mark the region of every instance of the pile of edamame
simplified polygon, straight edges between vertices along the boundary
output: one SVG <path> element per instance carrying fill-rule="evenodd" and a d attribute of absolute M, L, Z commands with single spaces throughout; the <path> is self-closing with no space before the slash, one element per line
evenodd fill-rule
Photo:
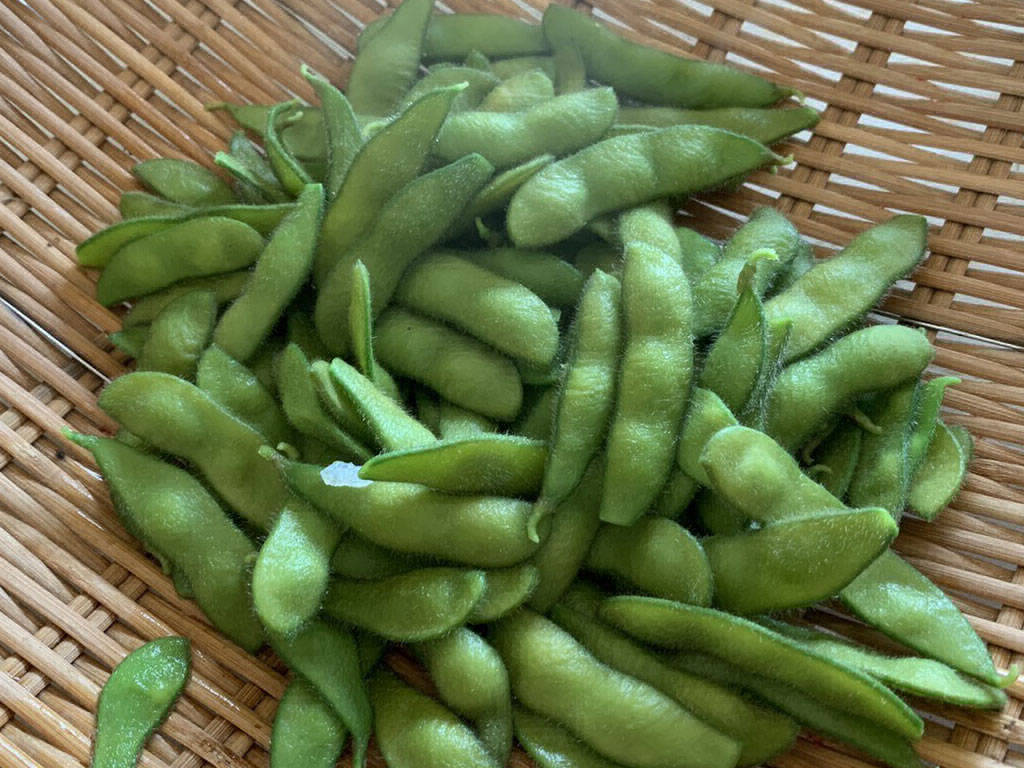
<path fill-rule="evenodd" d="M 767 146 L 816 123 L 815 111 L 785 102 L 793 92 L 731 67 L 687 60 L 628 41 L 584 14 L 552 4 L 539 26 L 495 15 L 434 15 L 431 0 L 409 0 L 364 31 L 346 93 L 306 69 L 320 104 L 224 105 L 242 128 L 215 160 L 223 174 L 177 159 L 144 160 L 134 171 L 148 191 L 123 193 L 121 221 L 79 245 L 81 264 L 102 269 L 96 294 L 104 305 L 131 304 L 114 343 L 137 359 L 137 370 L 108 384 L 99 403 L 122 427 L 115 437 L 71 435 L 94 454 L 124 523 L 219 630 L 250 652 L 269 644 L 295 675 L 275 717 L 272 768 L 332 766 L 348 742 L 360 767 L 372 733 L 392 768 L 503 767 L 516 738 L 541 768 L 720 768 L 755 765 L 787 749 L 803 726 L 898 768 L 914 767 L 923 722 L 895 691 L 975 708 L 1000 709 L 1005 683 L 971 626 L 939 588 L 889 548 L 905 512 L 932 521 L 958 491 L 972 453 L 971 436 L 940 418 L 944 390 L 956 379 L 923 377 L 934 353 L 926 336 L 910 327 L 866 324 L 868 312 L 925 255 L 926 221 L 904 214 L 862 232 L 834 257 L 820 262 L 790 222 L 773 209 L 759 209 L 724 243 L 675 223 L 678 201 L 785 161 Z M 902 647 L 900 655 L 884 656 L 803 621 L 803 610 L 825 601 Z M 378 663 L 387 644 L 400 644 L 421 660 L 437 689 L 430 698 Z"/>

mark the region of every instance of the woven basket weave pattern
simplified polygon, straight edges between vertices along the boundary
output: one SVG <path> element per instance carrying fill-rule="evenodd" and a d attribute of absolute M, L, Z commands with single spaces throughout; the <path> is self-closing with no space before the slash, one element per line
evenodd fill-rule
<path fill-rule="evenodd" d="M 297 68 L 304 61 L 339 84 L 345 80 L 357 33 L 385 7 L 373 0 L 1 0 L 0 19 L 0 485 L 0 766 L 77 766 L 88 762 L 94 706 L 102 681 L 125 653 L 159 634 L 182 633 L 194 638 L 195 674 L 184 698 L 145 752 L 142 766 L 266 766 L 271 720 L 286 679 L 273 657 L 250 658 L 218 636 L 118 525 L 89 455 L 59 436 L 64 425 L 90 433 L 114 428 L 95 402 L 101 385 L 125 371 L 125 360 L 105 339 L 120 318 L 93 300 L 95 275 L 76 268 L 74 244 L 116 218 L 119 191 L 134 186 L 129 169 L 138 159 L 181 156 L 207 163 L 234 130 L 224 115 L 203 109 L 208 101 L 313 99 Z M 907 520 L 895 547 L 956 598 L 1004 668 L 1024 652 L 1024 312 L 1022 97 L 1024 93 L 1024 8 L 1018 0 L 792 0 L 608 0 L 592 3 L 592 12 L 630 36 L 688 55 L 753 68 L 800 89 L 825 117 L 814 132 L 787 145 L 797 165 L 757 175 L 739 192 L 690 204 L 701 230 L 720 236 L 757 205 L 774 204 L 820 246 L 820 255 L 893 210 L 925 214 L 933 226 L 929 261 L 885 300 L 882 314 L 925 327 L 939 349 L 934 368 L 959 374 L 965 382 L 947 394 L 947 421 L 966 425 L 979 440 L 967 488 L 936 525 Z M 977 713 L 922 704 L 928 723 L 921 754 L 947 768 L 1024 767 L 1024 723 L 1019 720 L 1024 683 L 1015 683 L 1003 713 Z M 773 764 L 790 767 L 865 765 L 845 749 L 806 738 Z M 445 7 L 458 11 L 495 11 L 537 19 L 546 0 L 450 0 Z M 388 660 L 409 677 L 420 673 L 397 653 Z M 513 765 L 529 765 L 518 752 Z"/>

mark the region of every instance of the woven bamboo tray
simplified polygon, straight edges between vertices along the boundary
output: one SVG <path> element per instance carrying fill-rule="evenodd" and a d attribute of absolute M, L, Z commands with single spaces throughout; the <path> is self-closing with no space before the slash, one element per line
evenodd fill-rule
<path fill-rule="evenodd" d="M 1 0 L 0 17 L 0 443 L 0 766 L 77 766 L 88 762 L 94 707 L 102 680 L 125 653 L 151 637 L 179 632 L 194 639 L 195 674 L 187 693 L 144 755 L 143 766 L 266 766 L 271 719 L 286 678 L 271 655 L 251 658 L 216 635 L 118 525 L 89 456 L 58 435 L 64 424 L 86 432 L 112 429 L 94 397 L 105 381 L 124 372 L 125 362 L 104 337 L 120 320 L 93 300 L 94 276 L 75 267 L 74 244 L 117 218 L 118 191 L 134 185 L 128 169 L 137 160 L 169 154 L 207 162 L 233 130 L 222 115 L 205 111 L 203 103 L 227 99 L 265 102 L 312 95 L 297 71 L 302 61 L 343 83 L 358 31 L 385 7 L 372 0 Z M 704 0 L 608 0 L 593 3 L 593 11 L 630 35 L 691 56 L 735 62 L 800 88 L 825 117 L 815 131 L 788 146 L 798 164 L 773 175 L 759 174 L 740 192 L 691 204 L 702 230 L 721 235 L 756 205 L 775 204 L 826 251 L 894 210 L 925 214 L 932 224 L 931 258 L 885 301 L 883 314 L 927 328 L 938 348 L 935 369 L 959 373 L 965 381 L 947 395 L 949 421 L 967 425 L 979 441 L 967 488 L 936 525 L 907 521 L 895 546 L 955 597 L 1004 668 L 1024 653 L 1024 249 L 1022 120 L 1024 9 L 1019 0 Z M 991 715 L 923 705 L 928 724 L 921 753 L 946 768 L 1024 767 L 1023 683 L 1016 683 L 1006 711 Z M 840 747 L 805 738 L 774 764 L 789 768 L 866 765 Z M 449 0 L 453 11 L 491 10 L 537 18 L 546 0 Z M 418 672 L 397 654 L 388 660 L 414 677 Z"/>

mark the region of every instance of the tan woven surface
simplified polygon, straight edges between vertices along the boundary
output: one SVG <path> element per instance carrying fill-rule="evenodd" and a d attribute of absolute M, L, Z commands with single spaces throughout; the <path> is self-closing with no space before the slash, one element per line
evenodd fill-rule
<path fill-rule="evenodd" d="M 124 360 L 104 338 L 120 320 L 93 300 L 94 275 L 75 267 L 73 244 L 115 219 L 118 191 L 133 185 L 128 169 L 136 160 L 168 154 L 207 162 L 232 132 L 224 116 L 202 109 L 213 100 L 278 101 L 292 94 L 313 98 L 297 71 L 301 60 L 342 83 L 358 30 L 384 7 L 369 0 L 0 0 L 0 458 L 0 766 L 77 766 L 88 761 L 93 709 L 100 686 L 114 663 L 143 640 L 173 632 L 194 638 L 195 676 L 175 713 L 149 745 L 142 766 L 266 766 L 269 725 L 285 679 L 271 658 L 250 658 L 216 635 L 119 527 L 88 455 L 59 436 L 62 425 L 99 432 L 112 426 L 94 400 L 105 380 L 124 372 Z M 1024 311 L 1022 96 L 1024 80 L 1024 7 L 1019 0 L 791 0 L 608 0 L 594 3 L 595 13 L 624 24 L 626 33 L 690 55 L 757 68 L 801 89 L 825 117 L 813 134 L 789 145 L 798 163 L 774 176 L 760 174 L 740 193 L 691 205 L 704 231 L 722 233 L 755 204 L 774 203 L 825 249 L 896 210 L 926 214 L 932 223 L 931 258 L 884 303 L 887 312 L 930 329 L 938 347 L 937 368 L 957 372 L 965 382 L 947 395 L 949 421 L 968 426 L 979 441 L 966 491 L 935 525 L 907 522 L 896 547 L 957 598 L 1004 668 L 1024 653 Z M 1016 683 L 1001 715 L 924 706 L 928 724 L 922 755 L 948 768 L 1024 765 L 1023 683 Z M 843 749 L 804 739 L 777 766 L 863 766 Z M 449 0 L 452 10 L 494 10 L 537 18 L 545 0 Z"/>

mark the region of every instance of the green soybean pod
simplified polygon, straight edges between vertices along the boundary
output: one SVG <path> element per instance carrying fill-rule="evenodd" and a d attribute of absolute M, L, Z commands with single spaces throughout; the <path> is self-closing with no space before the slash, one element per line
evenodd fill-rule
<path fill-rule="evenodd" d="M 414 484 L 377 482 L 361 487 L 326 484 L 321 467 L 289 461 L 269 450 L 262 452 L 276 463 L 291 488 L 319 508 L 367 539 L 383 547 L 403 553 L 417 554 L 483 568 L 501 568 L 521 563 L 537 551 L 537 545 L 528 538 L 525 528 L 531 505 L 522 501 L 499 497 L 457 496 L 440 493 Z M 327 477 L 336 482 L 328 470 Z"/>
<path fill-rule="evenodd" d="M 790 625 L 780 621 L 765 618 L 761 620 L 764 625 L 793 639 L 804 646 L 837 662 L 857 669 L 876 678 L 888 686 L 919 696 L 940 700 L 960 706 L 994 710 L 1002 709 L 1006 702 L 1006 696 L 1001 690 L 958 673 L 946 665 L 932 660 L 913 657 L 893 657 L 883 655 L 822 632 L 807 627 Z"/>
<path fill-rule="evenodd" d="M 123 220 L 153 217 L 178 217 L 189 213 L 195 210 L 190 206 L 173 202 L 146 192 L 134 190 L 128 190 L 121 193 L 118 208 Z"/>
<path fill-rule="evenodd" d="M 383 205 L 398 191 L 419 175 L 433 146 L 437 132 L 447 117 L 453 101 L 462 89 L 460 85 L 432 92 L 411 105 L 364 144 L 351 163 L 342 186 L 324 214 L 320 243 L 314 265 L 314 280 L 319 285 L 323 284 L 335 264 L 375 221 Z"/>
<path fill-rule="evenodd" d="M 913 380 L 876 396 L 863 411 L 878 429 L 878 433 L 868 432 L 863 436 L 857 465 L 847 494 L 850 505 L 856 507 L 878 506 L 887 509 L 897 521 L 901 518 L 908 497 L 912 472 L 909 450 L 921 388 L 920 381 Z"/>
<path fill-rule="evenodd" d="M 477 437 L 497 432 L 497 426 L 489 419 L 473 412 L 442 400 L 438 405 L 437 423 L 437 430 L 439 437 L 443 440 L 459 440 Z"/>
<path fill-rule="evenodd" d="M 751 284 L 757 264 L 748 264 L 741 273 L 739 280 L 743 284 L 730 316 L 721 333 L 714 341 L 706 355 L 699 381 L 700 385 L 716 393 L 733 413 L 741 413 L 754 392 L 762 370 L 769 362 L 766 357 L 768 350 L 767 330 L 763 308 L 760 298 Z"/>
<path fill-rule="evenodd" d="M 251 104 L 237 104 L 226 102 L 214 102 L 206 104 L 206 109 L 210 111 L 221 110 L 226 110 L 238 124 L 249 132 L 262 137 L 265 131 L 267 114 L 273 105 Z"/>
<path fill-rule="evenodd" d="M 188 460 L 196 467 L 214 491 L 240 515 L 259 528 L 268 530 L 273 517 L 283 504 L 287 492 L 281 477 L 257 455 L 264 439 L 260 434 L 224 409 L 198 387 L 171 375 L 157 372 L 135 372 L 120 377 L 106 386 L 99 398 L 99 405 L 126 429 L 160 450 Z"/>
<path fill-rule="evenodd" d="M 418 260 L 404 274 L 395 296 L 396 302 L 421 314 L 448 322 L 511 357 L 538 366 L 548 366 L 557 353 L 559 340 L 558 327 L 547 305 L 534 293 L 522 285 L 448 252 L 434 252 Z"/>
<path fill-rule="evenodd" d="M 547 619 L 529 610 L 521 610 L 503 619 L 495 626 L 491 640 L 506 663 L 514 695 L 523 705 L 562 724 L 596 751 L 604 756 L 637 768 L 667 768 L 735 766 L 740 749 L 737 743 L 696 718 L 658 690 L 601 663 L 569 634 Z"/>
<path fill-rule="evenodd" d="M 845 408 L 859 395 L 889 389 L 919 376 L 935 354 L 925 335 L 908 327 L 879 325 L 855 331 L 839 339 L 817 354 L 789 365 L 780 372 L 769 396 L 766 411 L 766 432 L 791 451 L 803 444 L 833 416 Z"/>
<path fill-rule="evenodd" d="M 439 703 L 402 682 L 391 672 L 378 671 L 369 682 L 374 715 L 374 730 L 386 763 L 392 768 L 445 768 L 456 765 L 462 768 L 497 768 L 498 763 L 472 730 L 453 713 Z"/>
<path fill-rule="evenodd" d="M 387 116 L 397 108 L 403 96 L 415 79 L 420 62 L 423 43 L 433 4 L 428 0 L 410 0 L 401 4 L 372 37 L 361 45 L 350 74 L 347 89 L 348 97 L 356 113 L 380 116 Z"/>
<path fill-rule="evenodd" d="M 467 622 L 471 624 L 485 624 L 495 621 L 526 603 L 538 586 L 540 575 L 538 569 L 529 562 L 520 565 L 502 569 L 486 571 L 486 588 L 483 595 L 470 613 Z"/>
<path fill-rule="evenodd" d="M 285 144 L 282 134 L 283 126 L 279 129 L 279 124 L 287 124 L 288 114 L 301 107 L 297 101 L 281 102 L 271 108 L 267 115 L 267 123 L 264 135 L 265 139 L 264 143 L 269 163 L 284 190 L 290 195 L 297 196 L 303 188 L 312 182 L 312 178 L 290 147 Z"/>
<path fill-rule="evenodd" d="M 927 236 L 927 223 L 923 217 L 915 215 L 899 215 L 856 236 L 836 257 L 819 262 L 789 287 L 766 303 L 765 310 L 769 323 L 784 317 L 792 322 L 792 330 L 785 349 L 784 360 L 792 361 L 814 350 L 828 339 L 857 321 L 872 308 L 895 281 L 911 272 L 924 256 Z M 849 286 L 841 291 L 835 291 L 835 285 Z"/>
<path fill-rule="evenodd" d="M 532 70 L 501 81 L 480 103 L 479 110 L 502 113 L 518 112 L 526 110 L 555 97 L 554 86 L 550 77 L 540 70 Z"/>
<path fill-rule="evenodd" d="M 801 239 L 794 257 L 780 274 L 771 287 L 767 295 L 772 297 L 788 289 L 801 277 L 816 265 L 816 260 L 813 246 L 805 240 Z"/>
<path fill-rule="evenodd" d="M 658 689 L 713 727 L 742 744 L 738 762 L 740 766 L 758 765 L 789 748 L 797 736 L 798 725 L 787 716 L 747 699 L 733 689 L 671 667 L 654 653 L 599 620 L 596 615 L 604 595 L 594 587 L 580 583 L 571 589 L 551 611 L 552 619 L 570 633 L 602 662 Z"/>
<path fill-rule="evenodd" d="M 800 242 L 799 235 L 792 223 L 775 209 L 765 207 L 756 210 L 725 244 L 721 259 L 705 272 L 693 292 L 696 323 L 695 332 L 697 336 L 706 336 L 719 331 L 726 323 L 742 289 L 740 278 L 742 271 L 753 261 L 754 273 L 743 281 L 759 297 L 765 294 L 771 283 L 795 256 Z M 757 254 L 774 253 L 775 258 L 757 258 Z"/>
<path fill-rule="evenodd" d="M 709 477 L 701 461 L 702 453 L 711 438 L 725 428 L 737 425 L 737 420 L 730 410 L 713 391 L 696 386 L 692 393 L 681 431 L 676 456 L 676 464 L 684 472 L 703 486 L 709 485 Z"/>
<path fill-rule="evenodd" d="M 914 749 L 912 742 L 902 735 L 870 719 L 851 715 L 789 686 L 783 685 L 768 677 L 737 668 L 726 661 L 703 654 L 680 653 L 669 662 L 677 668 L 715 681 L 725 685 L 731 685 L 747 691 L 811 729 L 830 738 L 850 745 L 894 768 L 921 768 L 923 762 Z"/>
<path fill-rule="evenodd" d="M 724 107 L 714 109 L 677 109 L 669 107 L 620 107 L 616 123 L 627 125 L 636 125 L 656 128 L 687 124 L 699 124 L 712 126 L 749 137 L 766 145 L 774 144 L 789 136 L 814 127 L 820 119 L 820 113 L 809 107 L 784 108 Z"/>
<path fill-rule="evenodd" d="M 743 426 L 733 426 L 717 431 L 704 445 L 700 460 L 712 489 L 745 517 L 767 525 L 799 515 L 805 510 L 844 509 L 842 503 L 819 484 L 806 477 L 795 459 L 781 446 L 765 433 Z"/>
<path fill-rule="evenodd" d="M 215 345 L 211 345 L 203 353 L 199 360 L 196 377 L 197 385 L 223 407 L 261 434 L 267 443 L 274 445 L 292 440 L 292 431 L 274 397 L 249 368 L 239 362 Z"/>
<path fill-rule="evenodd" d="M 141 452 L 116 440 L 70 433 L 69 437 L 92 453 L 110 489 L 115 508 L 122 523 L 160 559 L 166 571 L 175 570 L 191 583 L 196 601 L 217 628 L 247 651 L 255 652 L 263 642 L 263 630 L 251 611 L 249 565 L 256 552 L 246 535 L 236 527 L 211 494 L 188 472 L 153 455 Z"/>
<path fill-rule="evenodd" d="M 216 206 L 198 210 L 187 217 L 191 219 L 204 218 L 216 216 L 235 220 L 251 227 L 265 237 L 269 236 L 280 222 L 294 208 L 294 202 L 289 202 L 266 204 L 237 204 Z"/>
<path fill-rule="evenodd" d="M 623 525 L 633 523 L 651 506 L 669 475 L 690 387 L 693 366 L 692 321 L 689 285 L 681 267 L 667 252 L 643 243 L 627 243 L 622 288 L 623 350 L 617 383 L 617 396 L 607 440 L 607 466 L 601 512 L 602 521 Z"/>
<path fill-rule="evenodd" d="M 341 359 L 336 357 L 329 366 L 329 375 L 346 401 L 352 404 L 357 414 L 369 429 L 379 445 L 386 450 L 406 450 L 436 443 L 433 433 L 408 413 L 393 399 L 382 391 L 371 381 Z"/>
<path fill-rule="evenodd" d="M 444 159 L 452 161 L 467 154 L 479 153 L 497 168 L 509 168 L 544 154 L 559 156 L 568 155 L 601 139 L 614 120 L 618 104 L 611 88 L 598 88 L 569 93 L 541 102 L 525 110 L 517 112 L 468 111 L 451 115 L 438 134 L 437 153 Z"/>
<path fill-rule="evenodd" d="M 191 668 L 190 642 L 184 637 L 160 637 L 139 647 L 122 659 L 105 682 L 97 703 L 96 725 L 91 764 L 94 768 L 131 768 L 137 764 L 141 751 L 152 733 L 166 718 L 188 681 Z"/>
<path fill-rule="evenodd" d="M 690 506 L 696 496 L 699 489 L 697 481 L 682 471 L 676 464 L 671 470 L 669 477 L 650 511 L 651 514 L 678 521 Z"/>
<path fill-rule="evenodd" d="M 343 532 L 338 523 L 293 494 L 280 510 L 261 548 L 253 569 L 252 585 L 253 603 L 260 620 L 273 633 L 288 636 L 317 613 L 330 576 L 330 558 Z"/>
<path fill-rule="evenodd" d="M 408 449 L 379 454 L 365 463 L 358 474 L 362 479 L 422 484 L 440 491 L 459 494 L 479 494 L 510 497 L 535 495 L 540 487 L 547 450 L 544 442 L 505 434 L 482 434 L 475 437 L 439 441 Z"/>
<path fill-rule="evenodd" d="M 364 375 L 376 383 L 377 377 L 377 367 L 373 352 L 373 322 L 372 299 L 369 274 L 364 264 L 360 261 L 356 261 L 352 268 L 352 294 L 349 309 L 349 333 L 352 340 L 352 351 L 357 365 Z"/>
<path fill-rule="evenodd" d="M 614 403 L 615 375 L 620 346 L 621 326 L 621 287 L 617 279 L 597 269 L 586 284 L 569 337 L 571 347 L 556 401 L 553 431 L 538 509 L 538 516 L 558 505 L 579 482 L 601 444 Z"/>
<path fill-rule="evenodd" d="M 276 653 L 298 674 L 307 679 L 330 706 L 353 737 L 353 765 L 359 768 L 365 767 L 367 747 L 373 724 L 373 714 L 360 666 L 357 644 L 351 632 L 338 625 L 315 617 L 292 636 L 270 635 L 271 645 Z"/>
<path fill-rule="evenodd" d="M 470 201 L 450 229 L 445 239 L 451 240 L 474 228 L 477 221 L 505 209 L 515 192 L 530 178 L 556 159 L 551 155 L 545 154 L 538 156 L 494 176 Z"/>
<path fill-rule="evenodd" d="M 912 473 L 916 471 L 923 460 L 929 445 L 940 421 L 940 414 L 946 388 L 960 384 L 961 379 L 951 376 L 943 376 L 922 383 L 914 416 L 914 425 L 911 432 L 908 448 L 909 463 Z"/>
<path fill-rule="evenodd" d="M 371 455 L 369 450 L 334 421 L 326 411 L 318 396 L 308 360 L 296 344 L 289 344 L 279 356 L 276 373 L 277 387 L 282 409 L 289 422 L 298 431 L 320 441 L 344 457 L 365 461 Z"/>
<path fill-rule="evenodd" d="M 309 276 L 317 241 L 323 206 L 323 187 L 319 184 L 309 184 L 300 192 L 295 208 L 278 226 L 256 263 L 254 270 L 242 293 L 228 308 L 220 319 L 214 332 L 214 342 L 232 356 L 243 362 L 251 357 L 282 316 L 285 310 Z"/>
<path fill-rule="evenodd" d="M 722 248 L 718 243 L 685 226 L 675 227 L 676 236 L 683 253 L 682 265 L 692 286 L 696 284 L 702 277 L 722 257 Z"/>
<path fill-rule="evenodd" d="M 792 91 L 784 89 L 768 81 L 730 66 L 687 59 L 624 39 L 605 25 L 579 12 L 563 6 L 549 6 L 544 14 L 543 29 L 546 37 L 553 47 L 568 45 L 576 46 L 583 56 L 589 78 L 612 86 L 621 93 L 643 102 L 662 105 L 702 109 L 739 106 L 766 106 L 790 95 Z"/>
<path fill-rule="evenodd" d="M 270 744 L 270 759 L 275 768 L 333 768 L 338 761 L 348 736 L 347 730 L 331 707 L 311 683 L 301 677 L 295 677 L 288 685 L 275 713 Z"/>
<path fill-rule="evenodd" d="M 173 285 L 161 291 L 147 295 L 133 302 L 131 310 L 122 318 L 122 325 L 124 329 L 150 324 L 163 309 L 174 300 L 188 293 L 207 291 L 213 293 L 217 305 L 221 306 L 228 303 L 240 295 L 250 276 L 248 270 L 241 271 L 192 280 L 187 280 Z"/>
<path fill-rule="evenodd" d="M 493 168 L 480 155 L 469 155 L 415 179 L 395 194 L 380 212 L 377 219 L 362 239 L 341 256 L 318 292 L 314 318 L 318 332 L 328 347 L 340 354 L 350 348 L 346 320 L 351 298 L 352 265 L 359 259 L 366 266 L 373 289 L 373 313 L 378 316 L 391 300 L 406 268 L 421 254 L 436 244 L 442 237 L 471 198 L 491 176 Z"/>
<path fill-rule="evenodd" d="M 230 272 L 247 267 L 257 259 L 263 247 L 263 239 L 254 229 L 238 221 L 221 217 L 209 217 L 183 221 L 156 233 L 134 240 L 116 252 L 102 273 L 97 284 L 97 300 L 107 307 L 129 298 L 155 292 L 182 280 Z"/>
<path fill-rule="evenodd" d="M 376 350 L 379 358 L 390 370 L 429 386 L 448 401 L 498 421 L 511 422 L 519 413 L 522 403 L 522 383 L 520 375 L 512 361 L 467 335 L 436 322 L 399 308 L 390 308 L 379 317 L 377 327 Z"/>
<path fill-rule="evenodd" d="M 470 13 L 458 13 L 450 15 L 438 14 L 431 17 L 424 43 L 424 56 L 429 59 L 454 60 L 462 58 L 477 50 L 490 58 L 499 58 L 536 55 L 546 53 L 549 47 L 540 26 L 500 14 Z"/>
<path fill-rule="evenodd" d="M 540 251 L 529 251 L 510 248 L 498 248 L 489 250 L 460 252 L 452 250 L 453 254 L 460 255 L 493 272 L 523 285 L 550 305 L 558 307 L 574 306 L 579 299 L 584 283 L 582 275 L 573 265 L 554 254 Z"/>
<path fill-rule="evenodd" d="M 476 109 L 484 99 L 501 81 L 492 73 L 468 66 L 440 65 L 434 67 L 407 92 L 402 102 L 403 109 L 425 95 L 441 88 L 459 85 L 463 88 L 452 102 L 451 115 Z"/>
<path fill-rule="evenodd" d="M 578 251 L 573 258 L 573 262 L 583 275 L 588 278 L 598 269 L 617 278 L 621 276 L 622 260 L 621 246 L 613 245 L 603 240 L 599 240 L 586 245 Z"/>
<path fill-rule="evenodd" d="M 672 206 L 663 200 L 623 212 L 619 218 L 616 239 L 622 243 L 642 242 L 665 252 L 681 265 L 683 261 L 682 247 L 672 224 L 674 213 Z"/>
<path fill-rule="evenodd" d="M 442 636 L 463 624 L 486 590 L 486 575 L 481 571 L 442 567 L 435 567 L 412 571 L 376 581 L 334 579 L 324 600 L 323 610 L 331 617 L 368 630 L 389 640 L 400 642 L 417 642 Z"/>
<path fill-rule="evenodd" d="M 501 79 L 505 80 L 531 70 L 540 70 L 553 80 L 556 75 L 553 57 L 549 55 L 524 55 L 492 60 L 491 65 L 492 72 Z"/>
<path fill-rule="evenodd" d="M 456 629 L 446 636 L 415 645 L 413 651 L 422 661 L 444 704 L 471 724 L 478 737 L 491 754 L 497 765 L 506 765 L 511 752 L 513 739 L 512 702 L 507 670 L 497 652 L 479 635 L 464 627 Z"/>
<path fill-rule="evenodd" d="M 333 418 L 344 432 L 353 436 L 363 445 L 375 445 L 376 438 L 351 399 L 342 392 L 340 387 L 331 374 L 331 366 L 326 359 L 318 359 L 309 366 L 318 400 L 326 414 Z"/>
<path fill-rule="evenodd" d="M 349 530 L 340 540 L 331 556 L 331 571 L 337 576 L 348 579 L 378 580 L 428 566 L 431 562 L 426 558 L 395 552 L 375 544 Z"/>
<path fill-rule="evenodd" d="M 157 214 L 118 222 L 99 231 L 76 246 L 76 256 L 79 264 L 86 267 L 105 268 L 115 254 L 130 243 L 150 235 L 164 231 L 181 222 L 178 214 Z"/>
<path fill-rule="evenodd" d="M 507 228 L 511 239 L 519 248 L 540 247 L 565 239 L 602 214 L 626 209 L 665 197 L 688 195 L 703 189 L 716 187 L 764 166 L 783 161 L 762 145 L 748 138 L 705 126 L 676 126 L 647 133 L 605 139 L 542 169 L 519 188 L 508 206 Z M 707 157 L 716 157 L 718 162 L 708 163 Z"/>
<path fill-rule="evenodd" d="M 539 570 L 539 582 L 528 602 L 529 606 L 538 612 L 547 612 L 569 587 L 576 578 L 599 528 L 599 501 L 602 490 L 604 465 L 602 458 L 595 458 L 591 462 L 579 484 L 555 509 L 550 519 L 550 528 L 530 562 Z"/>
<path fill-rule="evenodd" d="M 913 474 L 909 487 L 908 502 L 914 512 L 929 521 L 933 521 L 958 493 L 965 478 L 971 455 L 970 435 L 965 432 L 962 437 L 968 442 L 964 446 L 955 434 L 943 423 L 939 421 L 921 463 Z"/>
<path fill-rule="evenodd" d="M 118 349 L 127 355 L 137 359 L 141 353 L 150 330 L 149 325 L 137 325 L 130 328 L 124 328 L 120 331 L 113 332 L 108 335 L 110 342 Z"/>
<path fill-rule="evenodd" d="M 235 202 L 235 197 L 229 186 L 218 176 L 208 169 L 193 162 L 174 158 L 160 158 L 138 162 L 131 171 L 150 191 L 173 202 L 191 206 L 207 206 L 229 204 Z"/>
<path fill-rule="evenodd" d="M 621 764 L 613 762 L 598 754 L 559 724 L 516 705 L 513 713 L 515 733 L 516 738 L 533 761 L 541 768 L 622 768 Z"/>
<path fill-rule="evenodd" d="M 324 178 L 324 194 L 327 200 L 333 200 L 340 189 L 351 165 L 363 142 L 359 126 L 351 105 L 345 95 L 322 76 L 303 65 L 300 71 L 313 88 L 320 100 L 327 143 L 327 171 Z"/>
<path fill-rule="evenodd" d="M 847 494 L 857 466 L 863 441 L 863 431 L 856 424 L 843 422 L 826 438 L 815 455 L 815 465 L 807 470 L 828 492 L 838 499 L 843 499 Z"/>
<path fill-rule="evenodd" d="M 598 531 L 587 556 L 586 567 L 590 570 L 609 575 L 654 596 L 700 605 L 710 605 L 715 586 L 712 579 L 712 569 L 701 543 L 686 529 L 671 520 L 659 517 L 645 517 L 627 528 L 619 526 L 603 525 Z"/>
<path fill-rule="evenodd" d="M 749 615 L 778 611 L 807 606 L 837 594 L 885 550 L 898 532 L 898 526 L 886 509 L 878 507 L 858 510 L 829 510 L 808 514 L 803 509 L 798 515 L 760 529 L 729 535 L 713 536 L 703 541 L 714 582 L 715 600 L 718 606 L 733 613 Z"/>
<path fill-rule="evenodd" d="M 599 617 L 640 640 L 664 648 L 706 654 L 723 659 L 746 673 L 768 675 L 776 682 L 787 685 L 827 706 L 839 709 L 847 714 L 873 721 L 909 739 L 920 739 L 923 729 L 922 721 L 903 701 L 871 677 L 833 662 L 800 646 L 791 640 L 751 621 L 716 610 L 649 597 L 621 596 L 608 599 L 600 606 Z"/>
<path fill-rule="evenodd" d="M 209 341 L 216 321 L 217 304 L 213 292 L 192 292 L 175 299 L 160 312 L 149 327 L 149 331 L 138 357 L 137 370 L 161 371 L 188 380 L 194 380 L 199 358 Z"/>
<path fill-rule="evenodd" d="M 269 162 L 263 154 L 243 131 L 238 131 L 232 137 L 229 144 L 229 152 L 218 151 L 213 159 L 215 163 L 232 174 L 237 193 L 242 201 L 251 203 L 284 202 L 291 197 L 282 187 Z"/>

